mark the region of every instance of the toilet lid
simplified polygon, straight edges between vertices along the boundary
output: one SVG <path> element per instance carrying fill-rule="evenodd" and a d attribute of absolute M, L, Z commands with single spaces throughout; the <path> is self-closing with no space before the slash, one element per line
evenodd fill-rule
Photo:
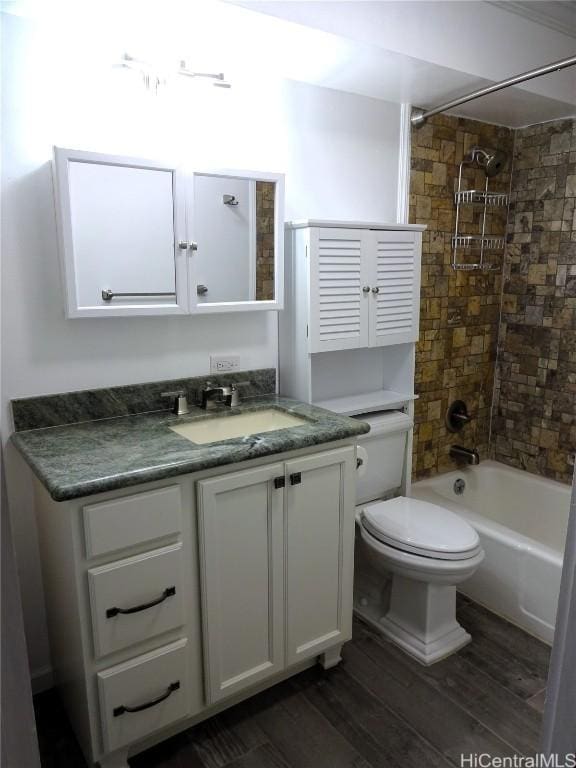
<path fill-rule="evenodd" d="M 403 551 L 432 558 L 454 560 L 470 558 L 480 551 L 480 542 L 476 530 L 462 518 L 443 507 L 418 499 L 400 497 L 370 505 L 361 511 L 361 521 L 364 528 L 373 536 L 380 541 Z"/>

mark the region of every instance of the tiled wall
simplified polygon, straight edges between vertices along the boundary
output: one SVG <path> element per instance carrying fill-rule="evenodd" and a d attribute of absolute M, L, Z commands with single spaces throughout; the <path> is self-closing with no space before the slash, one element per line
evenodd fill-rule
<path fill-rule="evenodd" d="M 459 163 L 465 153 L 474 145 L 502 149 L 512 156 L 513 132 L 509 129 L 449 116 L 435 116 L 423 126 L 412 130 L 412 166 L 410 190 L 410 222 L 428 225 L 423 240 L 420 340 L 417 348 L 416 373 L 416 391 L 419 395 L 415 408 L 414 457 L 413 468 L 415 479 L 455 468 L 447 453 L 451 444 L 458 443 L 478 449 L 485 459 L 489 454 L 490 410 L 492 399 L 500 307 L 501 279 L 499 272 L 454 272 L 451 267 L 451 239 L 454 229 L 454 193 Z M 447 407 L 454 399 L 464 399 L 475 418 L 458 436 L 447 432 L 444 422 Z M 488 218 L 489 233 L 504 235 L 506 228 L 506 209 L 501 209 Z M 463 213 L 465 231 L 479 233 L 480 211 L 470 206 Z M 510 181 L 509 166 L 489 184 L 493 191 L 508 192 Z M 467 188 L 483 188 L 485 177 L 482 171 L 470 169 L 466 173 Z"/>
<path fill-rule="evenodd" d="M 256 300 L 274 300 L 274 218 L 275 184 L 272 182 L 256 181 L 256 226 L 257 230 L 256 253 Z"/>
<path fill-rule="evenodd" d="M 495 459 L 565 482 L 572 482 L 573 456 L 576 446 L 576 120 L 567 120 L 543 124 L 516 131 L 500 334 L 492 441 Z"/>

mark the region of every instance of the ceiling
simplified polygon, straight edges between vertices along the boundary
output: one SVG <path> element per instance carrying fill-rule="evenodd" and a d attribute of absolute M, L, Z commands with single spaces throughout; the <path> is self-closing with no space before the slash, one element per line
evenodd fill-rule
<path fill-rule="evenodd" d="M 536 23 L 562 33 L 576 38 L 576 2 L 572 0 L 489 0 L 494 5 L 502 9 L 526 18 Z"/>
<path fill-rule="evenodd" d="M 266 15 L 284 23 L 284 36 L 295 34 L 298 27 L 325 33 L 320 39 L 316 59 L 323 60 L 323 45 L 330 38 L 342 44 L 346 54 L 337 66 L 325 70 L 321 77 L 298 77 L 309 82 L 391 101 L 405 101 L 424 108 L 431 108 L 490 84 L 576 54 L 575 2 L 532 0 L 528 2 L 469 0 L 338 0 L 227 0 L 261 17 Z M 453 110 L 454 114 L 515 127 L 576 115 L 576 66 L 476 100 Z"/>
<path fill-rule="evenodd" d="M 116 57 L 127 50 L 145 60 L 185 59 L 194 61 L 197 71 L 223 71 L 232 82 L 256 84 L 263 90 L 277 89 L 279 79 L 295 80 L 383 100 L 431 109 L 488 85 L 576 54 L 575 0 L 505 0 L 291 0 L 163 0 L 160 13 L 157 0 L 21 0 L 0 0 L 0 6 L 9 12 L 38 17 L 44 22 L 70 30 L 103 29 L 96 53 L 116 47 Z M 576 66 L 461 105 L 451 113 L 514 128 L 576 115 Z"/>

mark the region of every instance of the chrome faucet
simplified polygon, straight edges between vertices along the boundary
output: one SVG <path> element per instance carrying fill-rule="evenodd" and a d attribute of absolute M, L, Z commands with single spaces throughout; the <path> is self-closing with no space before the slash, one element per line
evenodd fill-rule
<path fill-rule="evenodd" d="M 480 458 L 477 449 L 470 449 L 457 445 L 451 445 L 449 452 L 450 457 L 460 463 L 466 463 L 470 465 L 478 465 L 480 462 Z"/>
<path fill-rule="evenodd" d="M 227 386 L 215 386 L 209 380 L 200 391 L 200 407 L 205 410 L 210 409 L 210 403 L 220 402 L 227 406 L 232 407 L 239 405 L 240 399 L 238 389 L 234 384 Z M 214 400 L 217 395 L 218 399 Z"/>

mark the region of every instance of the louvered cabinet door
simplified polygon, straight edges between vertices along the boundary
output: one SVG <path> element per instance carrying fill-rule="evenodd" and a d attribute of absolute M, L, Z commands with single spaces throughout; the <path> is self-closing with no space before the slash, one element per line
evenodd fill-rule
<path fill-rule="evenodd" d="M 333 228 L 312 228 L 310 232 L 309 254 L 310 270 L 309 352 L 319 352 L 355 348 L 368 346 L 368 320 L 369 292 L 363 290 L 367 285 L 367 261 L 371 234 L 368 230 Z"/>
<path fill-rule="evenodd" d="M 373 242 L 371 250 L 373 255 L 370 299 L 369 338 L 369 346 L 381 346 L 417 341 L 419 326 L 420 285 L 420 233 L 397 231 L 372 231 Z"/>

